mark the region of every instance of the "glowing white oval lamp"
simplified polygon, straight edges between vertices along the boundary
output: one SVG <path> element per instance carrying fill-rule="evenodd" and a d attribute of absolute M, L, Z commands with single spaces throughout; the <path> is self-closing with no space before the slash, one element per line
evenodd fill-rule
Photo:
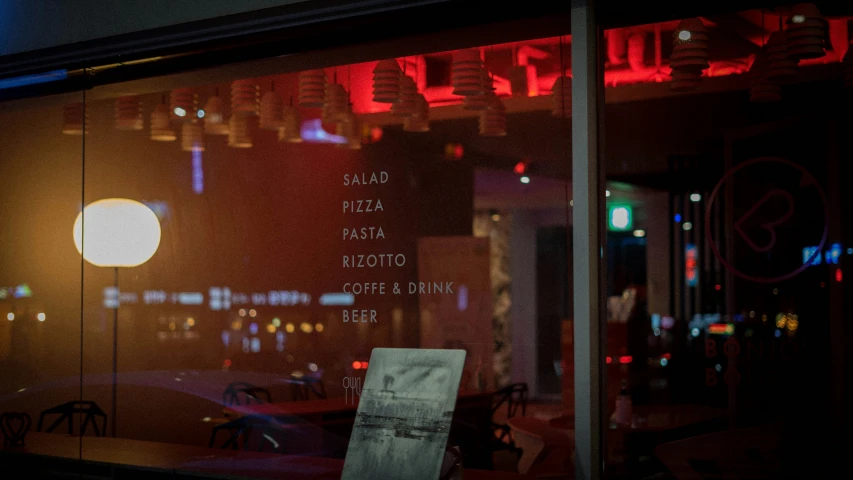
<path fill-rule="evenodd" d="M 148 206 L 133 200 L 117 198 L 109 198 L 96 201 L 86 206 L 76 219 L 73 228 L 73 235 L 75 246 L 84 259 L 95 266 L 114 268 L 115 274 L 114 292 L 117 294 L 114 303 L 104 305 L 113 309 L 113 348 L 111 430 L 112 437 L 117 437 L 118 355 L 118 310 L 120 303 L 118 283 L 118 269 L 138 266 L 148 261 L 156 252 L 159 246 L 161 235 L 161 228 L 157 216 Z"/>
<path fill-rule="evenodd" d="M 160 223 L 156 215 L 148 206 L 133 200 L 117 198 L 109 198 L 96 201 L 86 206 L 76 218 L 73 229 L 73 236 L 76 249 L 81 253 L 86 261 L 100 267 L 135 267 L 148 261 L 158 249 L 161 237 Z M 85 212 L 85 233 L 83 222 Z M 85 246 L 83 240 L 85 234 Z"/>

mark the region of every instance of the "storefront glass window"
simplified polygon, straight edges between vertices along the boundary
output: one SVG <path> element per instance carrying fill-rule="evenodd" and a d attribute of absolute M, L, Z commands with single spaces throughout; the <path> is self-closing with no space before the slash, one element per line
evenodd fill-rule
<path fill-rule="evenodd" d="M 46 258 L 72 267 L 64 284 L 75 291 L 67 305 L 67 326 L 84 332 L 63 336 L 71 363 L 76 399 L 94 402 L 107 419 L 106 429 L 80 438 L 33 433 L 29 453 L 63 456 L 128 470 L 150 469 L 248 477 L 341 478 L 433 478 L 459 464 L 472 479 L 571 469 L 571 436 L 566 433 L 552 468 L 529 464 L 522 449 L 550 419 L 570 419 L 571 403 L 571 233 L 569 36 L 543 36 L 540 29 L 508 32 L 509 43 L 472 44 L 470 40 L 442 41 L 453 48 L 420 48 L 416 55 L 384 54 L 389 45 L 359 52 L 359 62 L 340 63 L 340 52 L 318 52 L 298 58 L 276 58 L 98 86 L 87 92 L 87 134 L 76 150 L 78 164 L 68 198 L 49 197 L 55 212 L 9 210 L 9 218 L 52 227 Z M 22 143 L 9 155 L 29 169 L 28 181 L 38 182 L 49 170 L 38 161 L 48 151 L 44 142 Z M 43 386 L 45 391 L 23 400 L 33 415 L 45 404 L 57 404 L 67 392 Z M 22 373 L 49 372 L 46 352 Z M 61 104 L 37 108 L 43 118 L 59 117 Z M 52 137 L 67 140 L 53 121 L 42 126 Z M 9 232 L 9 242 L 37 246 Z M 24 130 L 5 142 L 29 138 Z"/>
<path fill-rule="evenodd" d="M 76 415 L 69 419 L 71 410 L 80 408 L 82 359 L 81 342 L 85 334 L 81 321 L 81 260 L 71 240 L 71 226 L 82 202 L 84 130 L 88 130 L 84 94 L 76 93 L 5 102 L 0 107 L 0 261 L 0 322 L 0 425 L 5 447 L 22 449 L 38 432 L 52 431 L 58 436 L 79 433 L 81 426 Z M 79 438 L 70 437 L 64 451 L 72 458 L 78 457 Z M 4 469 L 15 469 L 14 458 L 3 459 Z M 89 431 L 103 426 L 99 423 L 88 427 Z"/>
<path fill-rule="evenodd" d="M 605 90 L 603 158 L 607 179 L 606 283 L 607 287 L 606 392 L 608 478 L 641 478 L 663 474 L 678 478 L 813 478 L 825 476 L 840 457 L 837 441 L 849 425 L 850 299 L 846 278 L 851 232 L 843 213 L 851 209 L 844 187 L 849 158 L 850 56 L 850 9 L 804 4 L 717 14 L 606 30 L 601 50 Z"/>

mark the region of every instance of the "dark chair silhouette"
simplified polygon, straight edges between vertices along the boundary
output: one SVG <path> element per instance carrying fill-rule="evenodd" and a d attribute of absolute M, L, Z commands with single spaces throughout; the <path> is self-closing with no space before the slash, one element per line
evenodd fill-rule
<path fill-rule="evenodd" d="M 80 429 L 80 436 L 85 435 L 90 424 L 96 436 L 106 436 L 107 416 L 105 412 L 93 401 L 71 401 L 64 404 L 42 411 L 40 415 L 37 427 L 37 431 L 41 433 L 45 417 L 49 415 L 61 415 L 44 432 L 51 433 L 65 421 L 67 420 L 68 424 L 68 434 L 73 436 L 73 427 L 74 423 L 73 419 L 75 414 L 84 414 Z M 102 418 L 101 427 L 98 426 L 98 418 Z"/>
<path fill-rule="evenodd" d="M 285 453 L 285 447 L 286 433 L 282 426 L 272 419 L 267 417 L 252 415 L 248 415 L 213 427 L 209 443 L 209 448 L 214 448 L 219 431 L 228 431 L 228 436 L 220 448 L 226 449 L 230 448 L 236 450 L 240 449 L 276 453 Z"/>
<path fill-rule="evenodd" d="M 291 387 L 293 400 L 309 400 L 312 394 L 319 399 L 326 399 L 327 397 L 326 391 L 323 383 L 319 378 L 311 377 L 291 377 Z"/>
<path fill-rule="evenodd" d="M 268 390 L 243 382 L 235 382 L 228 385 L 223 394 L 223 406 L 244 405 L 267 403 L 271 403 L 272 399 Z"/>
<path fill-rule="evenodd" d="M 245 394 L 246 400 L 246 404 L 259 403 L 272 403 L 272 398 L 270 393 L 267 389 L 259 387 L 253 387 L 249 388 L 246 388 L 241 391 Z"/>
<path fill-rule="evenodd" d="M 492 423 L 493 451 L 505 450 L 509 450 L 515 453 L 520 453 L 520 451 L 515 445 L 512 439 L 510 427 L 505 423 L 502 424 L 495 421 L 495 414 L 506 405 L 507 413 L 506 417 L 507 419 L 517 416 L 520 410 L 521 417 L 526 415 L 526 408 L 528 391 L 528 387 L 526 383 L 515 383 L 507 386 L 497 391 L 493 397 L 493 404 L 491 413 L 492 419 Z"/>

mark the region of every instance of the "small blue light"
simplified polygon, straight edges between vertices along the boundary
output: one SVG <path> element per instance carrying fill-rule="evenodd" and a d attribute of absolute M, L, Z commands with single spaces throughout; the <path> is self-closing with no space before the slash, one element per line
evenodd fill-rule
<path fill-rule="evenodd" d="M 839 264 L 839 261 L 842 254 L 842 248 L 841 244 L 836 243 L 831 245 L 830 249 L 828 252 L 828 263 L 830 262 L 833 264 Z"/>
<path fill-rule="evenodd" d="M 676 223 L 680 223 L 682 221 L 682 217 L 681 214 L 675 214 L 674 219 L 674 220 Z"/>
<path fill-rule="evenodd" d="M 660 314 L 655 313 L 651 315 L 651 325 L 653 329 L 660 328 L 662 321 L 661 323 L 662 318 Z"/>
<path fill-rule="evenodd" d="M 781 337 L 782 332 L 780 331 L 782 330 L 777 329 L 776 331 L 775 329 L 774 336 L 777 338 Z"/>
<path fill-rule="evenodd" d="M 822 258 L 818 251 L 816 246 L 812 246 L 810 247 L 804 247 L 802 252 L 803 256 L 803 263 L 807 264 L 811 258 L 811 261 L 810 265 L 820 265 L 822 261 Z"/>
<path fill-rule="evenodd" d="M 668 362 L 669 361 L 665 358 L 661 358 L 660 361 L 660 365 L 663 366 L 667 366 Z"/>

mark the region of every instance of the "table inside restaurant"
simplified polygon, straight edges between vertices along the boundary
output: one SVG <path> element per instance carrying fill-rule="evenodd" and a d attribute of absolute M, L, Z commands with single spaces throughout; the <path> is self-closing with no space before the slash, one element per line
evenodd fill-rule
<path fill-rule="evenodd" d="M 655 447 L 661 444 L 725 429 L 727 418 L 727 410 L 701 405 L 645 405 L 633 407 L 633 419 L 631 425 L 619 425 L 611 424 L 607 432 L 608 438 L 608 460 L 611 464 L 611 472 L 619 471 L 612 465 L 621 465 L 623 469 L 630 472 L 641 471 L 653 456 Z"/>
<path fill-rule="evenodd" d="M 32 432 L 26 436 L 26 445 L 19 447 L 3 447 L 0 452 L 4 473 L 16 471 L 27 472 L 28 478 L 67 478 L 71 475 L 82 475 L 86 478 L 143 478 L 150 480 L 193 477 L 222 478 L 287 478 L 291 480 L 328 480 L 341 478 L 344 460 L 339 459 L 219 449 L 106 437 L 81 437 Z M 514 473 L 465 469 L 464 475 L 467 480 L 521 480 L 529 477 Z"/>
<path fill-rule="evenodd" d="M 233 419 L 248 415 L 260 416 L 274 419 L 290 429 L 299 429 L 301 425 L 316 426 L 314 435 L 306 428 L 291 437 L 299 439 L 298 444 L 289 448 L 298 448 L 300 452 L 340 452 L 345 449 L 350 436 L 357 412 L 359 397 L 307 400 L 226 407 L 223 412 L 226 418 Z M 458 395 L 450 433 L 449 444 L 459 446 L 463 453 L 463 465 L 467 468 L 491 469 L 492 465 L 490 444 L 492 440 L 491 423 L 491 408 L 494 391 L 461 391 Z"/>
<path fill-rule="evenodd" d="M 285 421 L 303 421 L 308 422 L 333 420 L 349 417 L 354 418 L 358 408 L 360 397 L 341 397 L 335 398 L 256 404 L 226 407 L 224 411 L 226 417 L 234 418 L 244 415 L 265 415 Z M 490 409 L 494 391 L 461 391 L 457 397 L 456 411 L 482 407 L 483 405 L 488 404 Z"/>

